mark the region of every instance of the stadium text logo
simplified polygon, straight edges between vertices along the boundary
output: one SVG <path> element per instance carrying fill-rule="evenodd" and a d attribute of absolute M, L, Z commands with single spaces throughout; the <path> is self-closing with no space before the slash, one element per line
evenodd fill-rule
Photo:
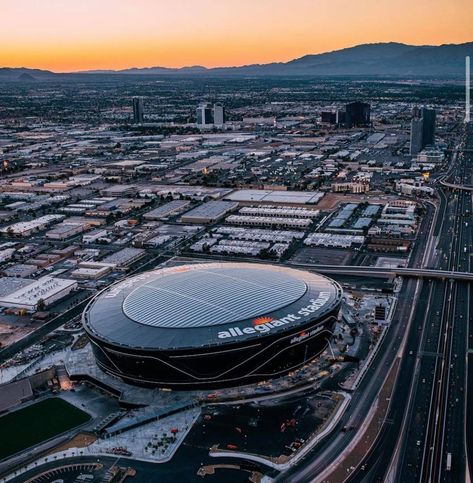
<path fill-rule="evenodd" d="M 306 317 L 317 311 L 325 305 L 331 298 L 331 292 L 320 292 L 320 293 L 317 299 L 310 299 L 310 304 L 302 308 L 295 314 L 289 314 L 279 319 L 274 320 L 269 317 L 261 317 L 254 320 L 252 328 L 251 326 L 241 328 L 237 327 L 233 327 L 227 330 L 218 332 L 218 338 L 222 339 L 226 338 L 235 337 L 251 334 L 259 333 L 267 333 L 276 328 L 281 327 Z"/>
<path fill-rule="evenodd" d="M 312 337 L 323 330 L 324 330 L 324 327 L 325 326 L 321 325 L 317 327 L 316 328 L 309 331 L 304 331 L 302 332 L 298 335 L 294 337 L 290 340 L 290 344 L 293 344 L 298 343 L 308 338 Z"/>

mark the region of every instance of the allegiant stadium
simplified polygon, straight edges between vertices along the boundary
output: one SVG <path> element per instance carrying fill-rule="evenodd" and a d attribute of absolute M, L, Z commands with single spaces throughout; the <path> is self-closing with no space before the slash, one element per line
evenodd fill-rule
<path fill-rule="evenodd" d="M 303 365 L 321 354 L 327 345 L 337 318 L 343 291 L 337 282 L 319 274 L 286 267 L 252 263 L 203 263 L 159 269 L 128 278 L 101 291 L 89 304 L 83 313 L 83 323 L 92 345 L 97 364 L 102 370 L 131 384 L 178 389 L 214 388 L 247 384 L 283 375 Z"/>

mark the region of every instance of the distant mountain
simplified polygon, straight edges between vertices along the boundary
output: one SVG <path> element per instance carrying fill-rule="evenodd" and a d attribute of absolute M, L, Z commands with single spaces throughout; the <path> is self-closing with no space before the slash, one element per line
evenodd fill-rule
<path fill-rule="evenodd" d="M 473 42 L 463 44 L 453 44 L 437 46 L 414 46 L 398 43 L 388 43 L 366 44 L 326 53 L 306 56 L 284 63 L 277 63 L 222 69 L 211 69 L 215 73 L 232 73 L 262 75 L 320 75 L 324 76 L 345 75 L 393 76 L 398 77 L 423 76 L 464 76 L 465 55 L 473 56 Z"/>
<path fill-rule="evenodd" d="M 80 72 L 80 73 L 93 74 L 151 74 L 155 75 L 168 74 L 182 73 L 187 74 L 207 72 L 210 70 L 205 67 L 201 66 L 192 66 L 188 67 L 177 68 L 157 67 L 131 68 L 120 70 L 92 70 Z"/>
<path fill-rule="evenodd" d="M 35 77 L 28 73 L 24 72 L 18 76 L 18 80 L 20 81 L 29 82 L 33 82 L 37 80 Z"/>
<path fill-rule="evenodd" d="M 461 44 L 448 44 L 437 46 L 415 46 L 392 42 L 388 43 L 365 44 L 321 54 L 309 55 L 283 63 L 256 64 L 237 67 L 227 67 L 207 69 L 199 66 L 176 69 L 157 67 L 128 69 L 117 71 L 109 71 L 105 73 L 128 74 L 178 74 L 245 75 L 309 75 L 316 76 L 345 75 L 394 76 L 398 77 L 415 76 L 462 76 L 464 72 L 464 59 L 466 55 L 473 56 L 473 42 Z M 104 71 L 95 71 L 95 73 L 104 73 Z"/>
<path fill-rule="evenodd" d="M 0 81 L 16 81 L 18 80 L 22 81 L 29 80 L 45 80 L 53 78 L 57 75 L 53 72 L 46 70 L 23 68 L 0 68 Z"/>
<path fill-rule="evenodd" d="M 391 76 L 400 78 L 422 76 L 463 77 L 465 56 L 469 55 L 473 58 L 473 42 L 458 44 L 446 44 L 438 46 L 415 46 L 391 42 L 383 43 L 365 44 L 321 54 L 308 55 L 286 62 L 248 65 L 236 67 L 207 68 L 200 66 L 194 66 L 179 68 L 153 67 L 118 70 L 99 70 L 70 74 L 58 74 L 48 71 L 33 69 L 0 69 L 0 80 L 14 80 L 25 73 L 39 80 L 46 80 L 51 78 L 77 76 L 83 77 L 91 74 L 98 75 L 173 75 L 192 76 L 203 75 L 236 76 L 248 75 L 255 76 Z"/>

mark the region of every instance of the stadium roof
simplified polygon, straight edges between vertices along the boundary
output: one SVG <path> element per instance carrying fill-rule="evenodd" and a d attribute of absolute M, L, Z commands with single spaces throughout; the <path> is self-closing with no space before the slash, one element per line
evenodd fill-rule
<path fill-rule="evenodd" d="M 258 337 L 267 333 L 253 328 L 260 323 L 289 319 L 290 323 L 284 322 L 271 327 L 271 334 L 307 323 L 329 312 L 341 301 L 341 290 L 338 284 L 322 275 L 281 266 L 246 263 L 204 263 L 200 264 L 178 266 L 144 273 L 122 281 L 104 290 L 90 303 L 84 314 L 84 322 L 87 329 L 95 338 L 111 344 L 140 349 L 178 349 L 216 345 L 228 342 L 238 342 Z M 222 332 L 237 328 L 238 337 L 232 336 L 229 341 L 222 337 Z"/>
<path fill-rule="evenodd" d="M 271 271 L 252 268 L 221 267 L 223 268 L 205 268 L 196 271 L 176 273 L 172 275 L 161 274 L 132 291 L 123 302 L 124 313 L 131 319 L 142 324 L 158 327 L 183 328 L 226 324 L 258 316 L 283 307 L 295 301 L 307 291 L 306 282 L 280 273 L 276 279 Z"/>

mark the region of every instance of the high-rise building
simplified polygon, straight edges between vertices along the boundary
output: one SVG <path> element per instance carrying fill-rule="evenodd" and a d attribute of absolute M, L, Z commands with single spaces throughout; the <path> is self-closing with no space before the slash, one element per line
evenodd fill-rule
<path fill-rule="evenodd" d="M 423 124 L 423 137 L 422 141 L 423 147 L 430 145 L 434 145 L 435 141 L 435 129 L 436 115 L 436 111 L 433 109 L 421 108 L 421 117 Z"/>
<path fill-rule="evenodd" d="M 321 114 L 321 122 L 325 124 L 335 124 L 336 122 L 337 115 L 336 112 L 330 111 L 322 111 Z"/>
<path fill-rule="evenodd" d="M 367 103 L 356 101 L 346 105 L 346 124 L 351 127 L 354 126 L 366 126 L 370 124 L 370 105 Z"/>
<path fill-rule="evenodd" d="M 196 113 L 197 125 L 204 127 L 207 126 L 223 126 L 226 121 L 225 113 L 225 109 L 223 105 L 219 104 L 215 104 L 212 106 L 208 103 L 201 103 L 197 108 Z"/>
<path fill-rule="evenodd" d="M 421 119 L 419 116 L 418 118 L 414 117 L 411 121 L 410 145 L 410 154 L 415 155 L 421 151 L 423 147 L 422 145 L 423 133 L 423 124 Z"/>
<path fill-rule="evenodd" d="M 143 99 L 141 98 L 136 97 L 134 98 L 133 99 L 133 122 L 136 123 L 143 123 L 144 119 L 144 108 Z"/>
<path fill-rule="evenodd" d="M 435 144 L 435 131 L 436 111 L 433 109 L 429 109 L 424 107 L 420 109 L 415 107 L 412 112 L 410 143 L 410 154 L 415 155 L 422 151 L 426 146 Z"/>
<path fill-rule="evenodd" d="M 347 121 L 347 114 L 345 111 L 341 110 L 337 110 L 336 113 L 336 124 L 339 125 L 344 125 Z"/>
<path fill-rule="evenodd" d="M 201 126 L 209 126 L 213 124 L 213 111 L 211 106 L 207 103 L 201 103 L 197 108 L 196 112 L 197 124 Z"/>
<path fill-rule="evenodd" d="M 223 105 L 219 104 L 214 104 L 213 109 L 213 123 L 216 125 L 220 126 L 224 124 L 225 124 L 226 119 L 225 118 L 225 109 Z"/>

